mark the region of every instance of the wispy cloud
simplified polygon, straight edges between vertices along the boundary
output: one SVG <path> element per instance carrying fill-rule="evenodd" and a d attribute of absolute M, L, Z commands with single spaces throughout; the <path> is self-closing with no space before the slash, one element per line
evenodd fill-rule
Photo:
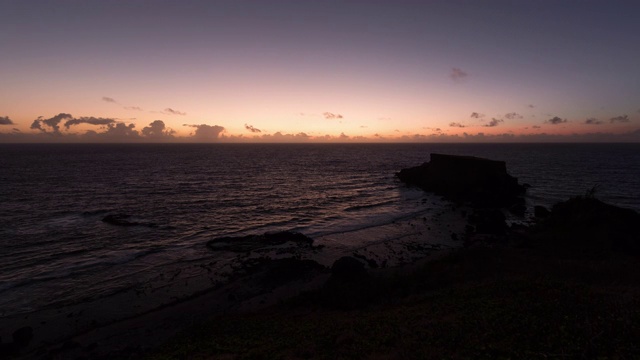
<path fill-rule="evenodd" d="M 549 119 L 544 122 L 552 125 L 556 125 L 564 123 L 568 122 L 567 121 L 567 119 L 563 119 L 557 116 L 554 117 Z"/>
<path fill-rule="evenodd" d="M 260 133 L 263 132 L 259 129 L 258 129 L 251 125 L 245 124 L 245 129 L 246 129 L 253 133 Z"/>
<path fill-rule="evenodd" d="M 449 75 L 451 79 L 457 82 L 460 82 L 466 79 L 469 75 L 468 73 L 459 68 L 455 67 L 453 68 L 452 68 L 450 73 Z"/>
<path fill-rule="evenodd" d="M 594 125 L 598 125 L 603 124 L 603 122 L 595 118 L 589 118 L 584 121 L 585 124 Z"/>
<path fill-rule="evenodd" d="M 3 116 L 5 117 L 0 117 L 0 125 L 12 125 L 14 124 L 12 120 L 7 116 Z"/>
<path fill-rule="evenodd" d="M 162 113 L 169 115 L 178 115 L 182 116 L 187 115 L 185 114 L 187 113 L 183 112 L 170 108 L 165 108 L 163 112 Z"/>
<path fill-rule="evenodd" d="M 516 119 L 522 119 L 523 117 L 523 116 L 515 112 L 511 112 L 506 114 L 503 116 L 507 119 L 511 119 L 509 120 Z"/>
<path fill-rule="evenodd" d="M 534 108 L 536 107 L 532 104 L 529 104 L 528 107 L 530 108 Z"/>
<path fill-rule="evenodd" d="M 111 103 L 117 103 L 117 102 L 114 98 L 103 96 L 102 99 L 103 101 Z"/>
<path fill-rule="evenodd" d="M 472 112 L 470 116 L 472 118 L 480 119 L 484 117 L 486 115 L 476 112 Z"/>
<path fill-rule="evenodd" d="M 497 126 L 505 120 L 500 119 L 492 118 L 492 120 L 488 123 L 482 126 L 487 127 L 495 127 Z"/>
<path fill-rule="evenodd" d="M 614 123 L 617 122 L 622 123 L 626 123 L 630 122 L 628 115 L 620 115 L 622 116 L 617 116 L 610 119 L 609 118 L 610 123 Z"/>
<path fill-rule="evenodd" d="M 124 106 L 123 108 L 127 110 L 143 111 L 144 110 L 140 107 L 136 106 Z"/>
<path fill-rule="evenodd" d="M 79 118 L 72 118 L 68 120 L 64 123 L 64 127 L 68 129 L 71 126 L 82 124 L 99 125 L 106 125 L 111 124 L 117 122 L 113 119 L 107 118 L 85 117 L 81 117 Z"/>
<path fill-rule="evenodd" d="M 448 125 L 451 127 L 465 128 L 467 126 L 458 122 L 452 122 Z"/>
<path fill-rule="evenodd" d="M 341 119 L 344 117 L 340 114 L 336 114 L 329 112 L 324 112 L 323 115 L 325 119 Z"/>

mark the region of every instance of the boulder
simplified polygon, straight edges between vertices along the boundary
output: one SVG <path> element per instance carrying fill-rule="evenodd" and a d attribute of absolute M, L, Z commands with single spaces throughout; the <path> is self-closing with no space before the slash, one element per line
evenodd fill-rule
<path fill-rule="evenodd" d="M 355 258 L 350 256 L 346 256 L 337 260 L 332 266 L 331 271 L 331 275 L 323 287 L 321 292 L 323 304 L 333 308 L 344 309 L 352 309 L 360 307 L 375 299 L 375 294 L 376 290 L 375 285 L 362 262 Z"/>
<path fill-rule="evenodd" d="M 419 166 L 401 170 L 397 175 L 400 180 L 410 185 L 417 186 L 427 191 L 435 192 L 455 201 L 467 201 L 479 206 L 488 206 L 507 207 L 518 203 L 518 198 L 525 193 L 526 187 L 518 183 L 518 179 L 506 173 L 506 162 L 486 159 L 476 157 L 440 154 L 431 154 L 430 161 Z"/>

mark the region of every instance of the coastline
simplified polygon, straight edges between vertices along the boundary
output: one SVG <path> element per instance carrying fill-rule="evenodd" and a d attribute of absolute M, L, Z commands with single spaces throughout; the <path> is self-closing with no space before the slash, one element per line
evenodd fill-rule
<path fill-rule="evenodd" d="M 314 239 L 314 243 L 320 250 L 299 253 L 292 256 L 314 261 L 326 267 L 326 271 L 319 271 L 305 278 L 262 288 L 260 273 L 247 273 L 216 284 L 192 294 L 185 283 L 185 294 L 166 304 L 160 304 L 136 314 L 123 316 L 119 309 L 131 308 L 132 303 L 155 300 L 152 293 L 145 294 L 128 291 L 106 298 L 59 308 L 42 310 L 34 313 L 7 317 L 4 322 L 2 339 L 11 339 L 11 332 L 27 325 L 33 329 L 33 341 L 19 353 L 25 358 L 41 358 L 51 355 L 78 356 L 90 354 L 91 358 L 109 357 L 113 354 L 144 352 L 159 345 L 178 332 L 203 320 L 220 314 L 253 312 L 278 303 L 306 291 L 316 290 L 322 287 L 330 275 L 328 269 L 334 261 L 343 256 L 354 256 L 367 263 L 369 268 L 377 273 L 393 271 L 432 257 L 449 249 L 462 246 L 461 240 L 466 222 L 464 215 L 467 210 L 453 204 L 449 204 L 439 210 L 425 213 L 406 219 L 367 228 L 320 236 Z M 279 253 L 278 248 L 246 256 L 245 260 L 259 258 L 288 258 L 293 254 Z"/>

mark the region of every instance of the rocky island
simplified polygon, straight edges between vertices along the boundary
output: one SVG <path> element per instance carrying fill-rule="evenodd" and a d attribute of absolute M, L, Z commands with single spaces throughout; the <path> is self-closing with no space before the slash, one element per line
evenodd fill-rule
<path fill-rule="evenodd" d="M 506 162 L 468 156 L 437 154 L 433 153 L 430 157 L 430 161 L 418 166 L 401 170 L 397 175 L 400 180 L 408 184 L 417 186 L 427 191 L 435 192 L 455 201 L 466 201 L 478 206 L 511 206 L 519 202 L 526 189 L 526 185 L 519 184 L 517 179 L 506 172 Z"/>

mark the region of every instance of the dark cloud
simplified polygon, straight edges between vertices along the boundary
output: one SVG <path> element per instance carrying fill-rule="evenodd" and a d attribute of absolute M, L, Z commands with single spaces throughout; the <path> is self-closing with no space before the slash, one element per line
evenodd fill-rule
<path fill-rule="evenodd" d="M 530 108 L 534 108 L 536 107 L 532 104 L 529 104 L 528 107 Z"/>
<path fill-rule="evenodd" d="M 92 130 L 87 131 L 82 135 L 77 138 L 82 141 L 86 141 L 88 140 L 98 142 L 138 142 L 142 140 L 134 124 L 118 123 L 110 123 L 105 126 L 105 130 L 103 132 L 99 132 Z M 65 135 L 69 137 L 72 135 Z"/>
<path fill-rule="evenodd" d="M 199 141 L 214 141 L 218 139 L 220 135 L 225 129 L 224 127 L 216 125 L 211 126 L 211 125 L 204 124 L 196 125 L 184 124 L 184 126 L 195 128 L 195 132 L 192 136 L 193 139 Z"/>
<path fill-rule="evenodd" d="M 12 120 L 7 116 L 3 116 L 5 117 L 0 117 L 0 125 L 12 125 L 14 124 Z"/>
<path fill-rule="evenodd" d="M 620 122 L 621 123 L 626 123 L 630 122 L 628 115 L 623 115 L 615 117 L 609 119 L 610 123 Z"/>
<path fill-rule="evenodd" d="M 589 118 L 584 121 L 585 124 L 594 125 L 598 125 L 603 124 L 603 122 L 595 118 Z"/>
<path fill-rule="evenodd" d="M 534 126 L 531 127 L 535 129 L 539 129 L 542 127 L 538 125 L 534 125 Z"/>
<path fill-rule="evenodd" d="M 475 118 L 480 119 L 484 117 L 485 115 L 480 113 L 474 112 L 472 112 L 470 116 L 471 118 Z"/>
<path fill-rule="evenodd" d="M 106 118 L 84 117 L 78 118 L 72 118 L 68 120 L 64 123 L 64 127 L 68 129 L 70 126 L 82 124 L 99 125 L 106 125 L 111 124 L 117 122 L 113 119 Z"/>
<path fill-rule="evenodd" d="M 502 119 L 498 119 L 492 118 L 492 120 L 488 123 L 482 126 L 487 127 L 495 127 L 499 125 L 499 124 L 503 122 L 503 120 Z"/>
<path fill-rule="evenodd" d="M 504 117 L 511 120 L 514 119 L 521 119 L 524 117 L 519 114 L 514 112 L 510 112 L 512 113 L 506 113 Z"/>
<path fill-rule="evenodd" d="M 567 119 L 563 119 L 557 116 L 554 117 L 545 121 L 545 123 L 551 124 L 553 125 L 557 125 L 562 123 L 566 123 L 567 121 Z"/>
<path fill-rule="evenodd" d="M 110 97 L 103 96 L 102 99 L 103 101 L 111 103 L 116 103 L 118 102 L 114 99 Z"/>
<path fill-rule="evenodd" d="M 44 133 L 47 133 L 59 135 L 60 131 L 59 123 L 66 119 L 73 119 L 72 115 L 65 113 L 61 113 L 51 118 L 45 119 L 41 116 L 36 119 L 29 128 L 39 130 Z M 49 130 L 43 127 L 43 125 L 48 126 Z"/>
<path fill-rule="evenodd" d="M 344 117 L 340 114 L 336 114 L 329 112 L 324 112 L 323 115 L 325 118 L 326 119 L 341 119 Z"/>
<path fill-rule="evenodd" d="M 142 135 L 149 139 L 162 140 L 169 138 L 173 138 L 174 130 L 166 128 L 165 123 L 161 120 L 155 120 L 141 130 Z"/>
<path fill-rule="evenodd" d="M 307 133 L 302 132 L 295 134 L 284 134 L 280 132 L 277 132 L 273 134 L 266 134 L 261 136 L 262 141 L 267 142 L 303 142 L 308 140 L 311 138 Z"/>
<path fill-rule="evenodd" d="M 112 123 L 107 125 L 105 132 L 99 134 L 106 137 L 122 139 L 135 139 L 139 137 L 138 131 L 134 129 L 135 125 L 134 124 L 118 123 L 114 124 Z"/>
<path fill-rule="evenodd" d="M 448 125 L 451 127 L 455 127 L 464 128 L 466 127 L 466 125 L 456 122 L 452 122 Z"/>
<path fill-rule="evenodd" d="M 187 115 L 185 114 L 187 113 L 183 112 L 170 108 L 165 108 L 163 112 L 164 114 L 173 115 L 178 115 L 182 116 Z"/>
<path fill-rule="evenodd" d="M 455 67 L 453 67 L 449 75 L 451 79 L 453 79 L 455 81 L 461 81 L 465 80 L 468 76 L 468 73 L 459 68 Z"/>
<path fill-rule="evenodd" d="M 259 129 L 258 129 L 251 125 L 245 124 L 245 129 L 246 129 L 253 133 L 260 133 L 263 132 Z"/>

